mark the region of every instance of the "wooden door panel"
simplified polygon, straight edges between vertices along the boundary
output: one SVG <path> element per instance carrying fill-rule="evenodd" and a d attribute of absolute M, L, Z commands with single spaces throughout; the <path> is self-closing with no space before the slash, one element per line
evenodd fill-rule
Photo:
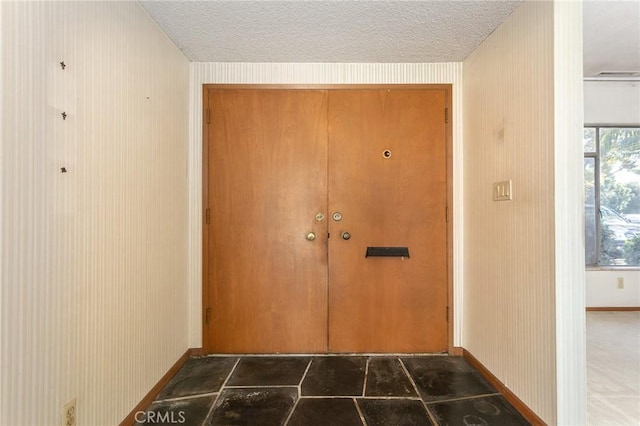
<path fill-rule="evenodd" d="M 327 186 L 326 182 L 327 140 L 327 91 L 279 90 L 240 90 L 221 89 L 208 91 L 211 122 L 209 126 L 208 185 L 211 220 L 208 231 L 209 241 L 208 275 L 211 318 L 208 335 L 210 351 L 230 353 L 326 352 L 327 327 L 327 221 L 315 221 L 317 212 L 326 213 Z M 308 232 L 314 232 L 319 236 L 314 242 L 305 238 Z"/>
<path fill-rule="evenodd" d="M 208 126 L 207 195 L 212 218 L 207 230 L 206 277 L 211 318 L 207 338 L 209 351 L 222 353 L 330 352 L 437 352 L 447 350 L 447 226 L 446 221 L 447 179 L 445 109 L 447 93 L 443 90 L 286 90 L 212 89 L 207 91 L 212 123 Z M 408 246 L 410 259 L 365 257 L 366 246 Z M 308 232 L 315 232 L 318 238 L 311 243 L 304 238 Z M 332 221 L 331 212 L 341 212 L 342 221 Z M 351 233 L 349 241 L 339 238 L 344 230 Z M 318 212 L 328 217 L 321 222 L 314 219 Z M 385 149 L 391 152 L 389 159 L 382 156 Z"/>
<path fill-rule="evenodd" d="M 335 352 L 439 352 L 447 349 L 446 307 L 447 303 L 447 258 L 446 211 L 447 185 L 445 107 L 445 90 L 346 90 L 329 92 L 329 212 L 339 211 L 343 218 L 340 222 L 330 221 L 329 258 L 329 350 Z M 367 246 L 409 247 L 410 258 L 364 258 Z M 352 235 L 348 241 L 339 237 L 346 230 Z M 387 149 L 391 154 L 388 159 L 383 154 Z"/>

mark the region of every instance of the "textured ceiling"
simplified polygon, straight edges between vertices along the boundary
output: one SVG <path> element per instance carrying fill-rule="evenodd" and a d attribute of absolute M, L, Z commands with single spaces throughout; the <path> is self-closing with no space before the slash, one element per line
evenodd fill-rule
<path fill-rule="evenodd" d="M 521 1 L 290 1 L 141 1 L 144 8 L 191 61 L 200 62 L 455 62 L 464 60 L 494 29 L 508 17 Z"/>
<path fill-rule="evenodd" d="M 520 5 L 521 1 L 480 0 L 464 1 L 455 0 L 389 1 L 366 0 L 320 1 L 291 0 L 287 1 L 256 0 L 204 1 L 140 1 L 144 8 L 192 62 L 342 62 L 351 63 L 392 62 L 461 62 L 499 25 Z M 591 77 L 609 71 L 640 72 L 640 0 L 615 1 L 585 0 L 583 4 L 584 14 L 584 76 Z"/>

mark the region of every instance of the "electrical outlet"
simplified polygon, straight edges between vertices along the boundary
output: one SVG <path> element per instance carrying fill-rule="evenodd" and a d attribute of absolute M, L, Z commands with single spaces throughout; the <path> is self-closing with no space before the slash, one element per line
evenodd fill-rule
<path fill-rule="evenodd" d="M 62 416 L 62 426 L 76 426 L 76 397 L 70 401 L 63 407 Z"/>
<path fill-rule="evenodd" d="M 624 278 L 622 277 L 618 277 L 617 280 L 617 288 L 620 289 L 624 289 Z"/>

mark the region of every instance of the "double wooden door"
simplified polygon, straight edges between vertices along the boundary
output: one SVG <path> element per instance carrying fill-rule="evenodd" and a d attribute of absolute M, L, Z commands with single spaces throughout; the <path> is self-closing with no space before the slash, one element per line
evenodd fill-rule
<path fill-rule="evenodd" d="M 406 352 L 438 352 L 447 350 L 447 136 L 445 120 L 446 89 L 336 89 L 324 90 L 212 88 L 205 92 L 209 119 L 205 139 L 205 242 L 204 275 L 206 320 L 205 346 L 210 352 L 233 353 Z"/>

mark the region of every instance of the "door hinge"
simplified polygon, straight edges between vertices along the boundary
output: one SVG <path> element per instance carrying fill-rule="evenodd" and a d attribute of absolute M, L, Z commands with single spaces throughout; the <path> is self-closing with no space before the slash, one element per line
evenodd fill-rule
<path fill-rule="evenodd" d="M 206 309 L 205 318 L 205 323 L 208 325 L 210 323 L 210 319 L 211 309 L 209 308 Z"/>
<path fill-rule="evenodd" d="M 447 106 L 445 109 L 445 123 L 449 123 L 449 109 Z"/>
<path fill-rule="evenodd" d="M 211 209 L 207 208 L 205 214 L 206 224 L 210 224 L 210 210 Z"/>
<path fill-rule="evenodd" d="M 449 220 L 449 208 L 450 207 L 446 206 L 445 217 L 446 215 L 446 221 L 448 224 Z"/>
<path fill-rule="evenodd" d="M 446 309 L 446 321 L 449 322 L 449 306 L 447 306 Z"/>
<path fill-rule="evenodd" d="M 207 108 L 206 113 L 206 123 L 209 124 L 210 124 L 210 108 Z"/>

